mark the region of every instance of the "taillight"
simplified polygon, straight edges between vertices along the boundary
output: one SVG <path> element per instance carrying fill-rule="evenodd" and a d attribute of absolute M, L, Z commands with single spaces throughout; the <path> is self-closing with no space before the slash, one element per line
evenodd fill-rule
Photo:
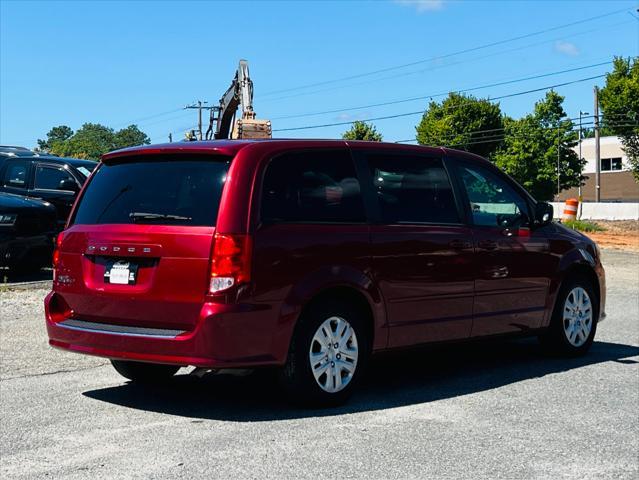
<path fill-rule="evenodd" d="M 211 264 L 211 276 L 209 290 L 210 293 L 218 293 L 236 285 L 250 281 L 252 246 L 252 238 L 248 235 L 220 234 L 216 233 L 214 237 L 214 243 Z"/>
<path fill-rule="evenodd" d="M 60 254 L 60 250 L 62 242 L 64 238 L 64 232 L 60 232 L 57 236 L 55 242 L 53 254 L 52 258 L 53 276 L 53 280 L 56 281 L 56 270 L 58 266 Z"/>

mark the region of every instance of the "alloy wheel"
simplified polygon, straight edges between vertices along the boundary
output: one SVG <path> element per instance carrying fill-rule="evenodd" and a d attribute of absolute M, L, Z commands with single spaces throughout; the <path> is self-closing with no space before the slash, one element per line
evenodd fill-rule
<path fill-rule="evenodd" d="M 586 290 L 581 287 L 574 287 L 568 294 L 564 303 L 563 316 L 563 327 L 566 338 L 571 345 L 575 347 L 580 347 L 587 341 L 593 326 L 593 310 L 590 298 Z"/>
<path fill-rule="evenodd" d="M 334 393 L 341 391 L 350 383 L 356 370 L 359 351 L 356 334 L 350 323 L 341 317 L 333 316 L 324 321 L 318 328 L 312 339 L 309 352 L 309 359 L 312 372 L 317 383 L 325 392 Z"/>

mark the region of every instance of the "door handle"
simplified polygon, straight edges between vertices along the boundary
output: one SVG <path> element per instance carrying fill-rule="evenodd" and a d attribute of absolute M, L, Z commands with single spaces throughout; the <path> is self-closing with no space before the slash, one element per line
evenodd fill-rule
<path fill-rule="evenodd" d="M 458 239 L 450 241 L 449 245 L 451 248 L 459 250 L 471 248 L 473 246 L 470 242 Z"/>
<path fill-rule="evenodd" d="M 498 246 L 497 242 L 496 242 L 492 240 L 483 240 L 478 242 L 478 247 L 485 250 L 496 250 Z"/>
<path fill-rule="evenodd" d="M 497 266 L 487 270 L 487 271 L 489 278 L 497 279 L 500 278 L 505 278 L 508 276 L 509 272 L 508 268 L 505 266 Z"/>

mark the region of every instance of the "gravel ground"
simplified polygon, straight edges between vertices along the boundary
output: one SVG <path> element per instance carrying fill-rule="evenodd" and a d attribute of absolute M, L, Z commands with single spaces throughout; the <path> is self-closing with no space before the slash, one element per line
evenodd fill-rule
<path fill-rule="evenodd" d="M 331 410 L 302 410 L 290 407 L 265 374 L 246 377 L 209 376 L 201 379 L 179 374 L 168 388 L 140 389 L 127 384 L 104 360 L 49 349 L 42 319 L 42 300 L 47 290 L 0 290 L 0 475 L 4 478 L 261 478 L 265 477 L 306 478 L 330 477 L 355 478 L 639 478 L 639 254 L 615 251 L 603 251 L 608 280 L 608 318 L 600 326 L 590 355 L 575 360 L 542 356 L 534 340 L 472 344 L 378 357 L 361 389 L 346 406 Z"/>

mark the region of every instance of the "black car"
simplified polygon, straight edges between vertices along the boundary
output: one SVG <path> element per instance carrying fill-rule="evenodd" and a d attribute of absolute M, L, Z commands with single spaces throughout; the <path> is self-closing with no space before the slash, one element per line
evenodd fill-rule
<path fill-rule="evenodd" d="M 17 156 L 33 156 L 38 153 L 32 151 L 25 147 L 17 146 L 0 145 L 0 153 L 11 153 Z"/>
<path fill-rule="evenodd" d="M 25 272 L 34 271 L 50 264 L 57 224 L 55 207 L 48 202 L 0 192 L 0 266 L 9 268 L 18 272 Z"/>
<path fill-rule="evenodd" d="M 63 228 L 77 194 L 89 175 L 97 165 L 95 161 L 59 157 L 40 154 L 11 147 L 13 151 L 6 148 L 0 148 L 0 192 L 15 194 L 46 201 L 54 205 L 57 213 L 57 231 Z"/>

